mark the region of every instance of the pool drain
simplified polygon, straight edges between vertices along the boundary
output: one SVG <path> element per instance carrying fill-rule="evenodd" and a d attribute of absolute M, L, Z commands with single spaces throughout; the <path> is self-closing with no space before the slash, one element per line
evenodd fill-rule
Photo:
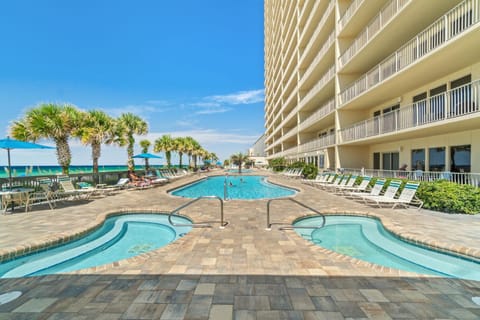
<path fill-rule="evenodd" d="M 475 304 L 480 305 L 480 296 L 476 296 L 478 297 L 472 297 L 472 300 Z"/>
<path fill-rule="evenodd" d="M 22 292 L 18 291 L 14 291 L 6 293 L 0 295 L 0 305 L 2 305 L 10 302 L 16 299 L 22 295 Z"/>

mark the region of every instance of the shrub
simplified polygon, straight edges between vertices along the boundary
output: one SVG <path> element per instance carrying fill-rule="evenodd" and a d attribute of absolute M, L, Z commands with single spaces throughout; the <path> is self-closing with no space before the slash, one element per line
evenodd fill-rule
<path fill-rule="evenodd" d="M 302 175 L 307 179 L 315 179 L 318 173 L 318 169 L 315 165 L 311 164 L 305 164 L 303 168 Z"/>
<path fill-rule="evenodd" d="M 477 214 L 480 212 L 480 189 L 469 185 L 461 185 L 444 180 L 432 182 L 422 182 L 417 192 L 418 198 L 425 202 L 423 208 L 449 213 L 454 213 Z"/>
<path fill-rule="evenodd" d="M 281 157 L 282 158 L 276 158 L 268 160 L 269 166 L 269 167 L 273 169 L 274 172 L 279 172 L 284 170 L 286 165 L 286 163 L 285 158 Z"/>

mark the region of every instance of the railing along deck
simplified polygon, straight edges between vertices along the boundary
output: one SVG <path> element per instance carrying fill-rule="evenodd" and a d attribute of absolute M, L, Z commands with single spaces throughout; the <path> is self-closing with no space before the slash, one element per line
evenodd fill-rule
<path fill-rule="evenodd" d="M 352 126 L 344 128 L 340 130 L 340 136 L 341 142 L 348 142 L 377 136 L 402 130 L 414 128 L 471 114 L 479 113 L 480 95 L 480 79 L 476 81 L 414 103 L 410 105 L 404 106 L 397 110 L 353 124 Z"/>
<path fill-rule="evenodd" d="M 362 174 L 369 176 L 384 178 L 393 178 L 406 179 L 414 181 L 429 181 L 446 180 L 454 183 L 471 185 L 476 187 L 480 187 L 480 173 L 462 172 L 438 171 L 428 171 L 416 170 L 412 171 L 394 170 L 371 169 L 343 168 L 341 172 L 352 174 Z"/>
<path fill-rule="evenodd" d="M 426 55 L 457 36 L 462 33 L 470 29 L 480 21 L 480 0 L 465 0 L 436 21 L 426 29 L 376 66 L 350 85 L 340 93 L 340 105 L 344 105 L 366 91 L 389 78 L 402 70 L 416 62 Z"/>

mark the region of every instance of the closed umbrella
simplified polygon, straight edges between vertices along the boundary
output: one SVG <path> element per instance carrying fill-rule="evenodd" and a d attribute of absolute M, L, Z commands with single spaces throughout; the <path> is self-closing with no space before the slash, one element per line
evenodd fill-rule
<path fill-rule="evenodd" d="M 12 185 L 12 174 L 11 165 L 10 150 L 15 149 L 55 149 L 54 147 L 46 146 L 34 143 L 26 142 L 13 139 L 12 140 L 9 136 L 5 139 L 0 139 L 0 148 L 7 149 L 8 159 L 9 182 L 9 187 L 13 186 Z"/>

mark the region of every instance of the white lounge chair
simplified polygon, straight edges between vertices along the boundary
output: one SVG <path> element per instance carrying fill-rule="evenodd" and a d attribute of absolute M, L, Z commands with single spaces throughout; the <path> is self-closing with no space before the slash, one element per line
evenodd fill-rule
<path fill-rule="evenodd" d="M 361 197 L 364 202 L 366 203 L 371 202 L 375 202 L 378 206 L 379 202 L 383 202 L 390 199 L 393 199 L 398 191 L 403 181 L 399 180 L 391 180 L 387 188 L 387 189 L 383 195 L 366 195 Z"/>
<path fill-rule="evenodd" d="M 377 179 L 373 187 L 370 191 L 369 193 L 353 191 L 351 192 L 345 192 L 344 195 L 348 198 L 360 198 L 367 195 L 374 196 L 378 196 L 382 192 L 384 185 L 386 181 L 385 179 Z"/>
<path fill-rule="evenodd" d="M 370 184 L 371 178 L 370 176 L 363 176 L 361 182 L 357 185 L 353 185 L 349 186 L 339 187 L 336 189 L 336 193 L 340 193 L 343 194 L 347 192 L 354 192 L 356 193 L 361 192 L 365 192 Z"/>
<path fill-rule="evenodd" d="M 380 198 L 376 200 L 377 205 L 380 206 L 384 204 L 392 204 L 392 209 L 398 206 L 402 206 L 407 207 L 412 204 L 413 205 L 418 204 L 418 210 L 420 210 L 423 205 L 423 201 L 415 197 L 420 183 L 416 182 L 407 182 L 404 188 L 398 198 Z"/>

